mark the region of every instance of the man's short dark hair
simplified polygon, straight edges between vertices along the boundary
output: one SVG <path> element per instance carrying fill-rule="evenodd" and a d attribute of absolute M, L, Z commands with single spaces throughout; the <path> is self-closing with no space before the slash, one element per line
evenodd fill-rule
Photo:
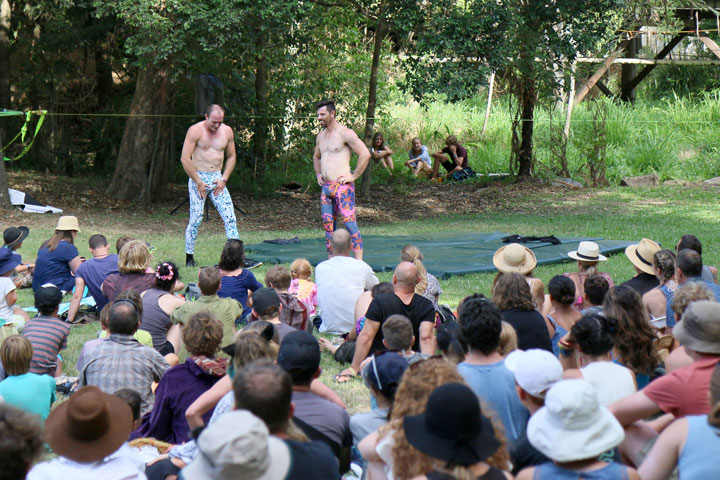
<path fill-rule="evenodd" d="M 42 426 L 39 416 L 24 411 L 8 404 L 0 404 L 0 464 L 2 468 L 0 472 L 0 480 L 24 479 L 31 466 L 43 451 Z"/>
<path fill-rule="evenodd" d="M 89 239 L 89 249 L 96 249 L 102 247 L 108 246 L 108 242 L 105 236 L 101 234 L 93 234 Z"/>
<path fill-rule="evenodd" d="M 220 287 L 222 277 L 218 268 L 212 266 L 203 268 L 200 270 L 198 278 L 198 286 L 201 292 L 201 294 L 207 296 L 216 294 Z"/>
<path fill-rule="evenodd" d="M 702 273 L 702 269 L 703 265 L 701 256 L 697 251 L 689 249 L 683 249 L 678 252 L 676 259 L 676 267 L 687 277 L 700 277 Z"/>
<path fill-rule="evenodd" d="M 334 112 L 336 109 L 334 100 L 326 99 L 325 99 L 318 102 L 317 101 L 316 107 L 316 111 L 323 107 L 327 108 L 328 112 Z"/>
<path fill-rule="evenodd" d="M 135 303 L 128 299 L 121 299 L 114 302 L 110 310 L 110 314 L 108 322 L 108 327 L 111 334 L 121 334 L 130 335 L 134 334 L 138 327 L 140 322 L 139 312 Z"/>
<path fill-rule="evenodd" d="M 141 407 L 142 399 L 140 394 L 136 391 L 132 389 L 128 388 L 124 388 L 114 392 L 114 395 L 120 398 L 126 402 L 131 409 L 133 416 L 133 420 L 136 421 L 140 418 L 141 411 Z"/>
<path fill-rule="evenodd" d="M 284 433 L 288 427 L 292 394 L 292 384 L 290 375 L 280 367 L 267 360 L 258 360 L 246 366 L 238 371 L 233 381 L 233 385 L 236 409 L 246 409 L 264 421 L 271 434 Z"/>
<path fill-rule="evenodd" d="M 583 287 L 588 300 L 593 305 L 602 305 L 605 297 L 610 288 L 607 280 L 600 275 L 591 275 L 584 280 Z"/>
<path fill-rule="evenodd" d="M 476 294 L 465 298 L 458 308 L 458 321 L 460 324 L 463 337 L 466 341 L 470 349 L 478 351 L 483 354 L 488 355 L 496 351 L 499 345 L 500 335 L 502 328 L 502 317 L 500 312 L 495 305 L 481 294 Z"/>
<path fill-rule="evenodd" d="M 702 255 L 702 245 L 699 239 L 695 235 L 687 234 L 682 236 L 678 244 L 676 249 L 678 252 L 683 249 L 688 249 L 696 251 L 700 255 Z"/>
<path fill-rule="evenodd" d="M 207 106 L 206 111 L 206 115 L 209 116 L 213 113 L 214 110 L 219 109 L 224 115 L 225 111 L 224 107 L 218 104 L 211 104 Z"/>
<path fill-rule="evenodd" d="M 388 317 L 382 325 L 382 333 L 388 350 L 395 352 L 408 350 L 412 345 L 413 329 L 412 324 L 408 318 L 400 314 L 396 314 Z"/>
<path fill-rule="evenodd" d="M 119 254 L 123 246 L 131 241 L 135 240 L 135 238 L 130 236 L 125 235 L 123 236 L 122 236 L 116 240 L 116 253 L 118 253 Z"/>

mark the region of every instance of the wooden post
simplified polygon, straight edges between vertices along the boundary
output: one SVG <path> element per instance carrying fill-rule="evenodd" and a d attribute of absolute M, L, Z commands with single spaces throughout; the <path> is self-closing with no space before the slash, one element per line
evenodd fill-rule
<path fill-rule="evenodd" d="M 702 34 L 699 38 L 708 48 L 714 55 L 720 58 L 720 46 L 713 40 L 705 34 Z"/>
<path fill-rule="evenodd" d="M 12 208 L 9 195 L 5 164 L 4 158 L 3 143 L 3 130 L 0 126 L 0 209 L 4 209 L 9 210 Z"/>
<path fill-rule="evenodd" d="M 624 49 L 622 46 L 615 50 L 610 56 L 606 58 L 601 66 L 579 90 L 574 100 L 574 105 L 579 104 L 589 92 L 592 88 L 601 78 L 607 71 Z"/>
<path fill-rule="evenodd" d="M 492 103 L 492 99 L 494 86 L 495 72 L 492 72 L 489 81 L 488 92 L 488 96 L 485 116 L 483 125 L 481 133 L 481 137 L 484 137 L 489 118 Z"/>
<path fill-rule="evenodd" d="M 566 142 L 569 137 L 570 125 L 572 112 L 573 108 L 573 104 L 575 92 L 575 78 L 574 73 L 570 79 L 570 84 L 568 96 L 568 103 L 566 113 L 566 117 L 564 129 L 564 138 Z"/>

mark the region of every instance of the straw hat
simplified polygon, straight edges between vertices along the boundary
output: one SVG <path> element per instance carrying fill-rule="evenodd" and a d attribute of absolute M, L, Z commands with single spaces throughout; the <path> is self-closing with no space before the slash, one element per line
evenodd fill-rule
<path fill-rule="evenodd" d="M 570 462 L 594 458 L 620 444 L 625 436 L 623 428 L 608 409 L 600 404 L 596 391 L 590 383 L 582 379 L 573 379 L 558 382 L 549 389 L 544 406 L 530 418 L 527 429 L 528 439 L 532 445 L 549 458 L 558 462 Z"/>
<path fill-rule="evenodd" d="M 493 256 L 493 263 L 498 270 L 503 273 L 513 273 L 526 274 L 532 271 L 538 263 L 534 253 L 529 248 L 517 243 L 512 243 L 498 249 Z"/>
<path fill-rule="evenodd" d="M 58 223 L 56 229 L 56 230 L 67 231 L 73 231 L 80 232 L 79 225 L 77 217 L 73 216 L 62 216 L 58 219 Z"/>
<path fill-rule="evenodd" d="M 45 439 L 55 453 L 76 462 L 87 463 L 100 460 L 114 452 L 126 441 L 132 430 L 133 417 L 129 405 L 119 397 L 105 393 L 95 386 L 87 386 L 78 390 L 66 401 L 54 409 L 49 415 L 45 423 Z"/>
<path fill-rule="evenodd" d="M 654 254 L 660 250 L 661 250 L 661 246 L 657 243 L 644 237 L 638 244 L 631 245 L 626 248 L 625 254 L 632 263 L 640 270 L 651 275 L 655 274 L 653 269 L 652 262 Z"/>
<path fill-rule="evenodd" d="M 682 316 L 682 321 L 678 322 L 674 328 L 672 333 L 681 345 L 694 351 L 706 354 L 720 355 L 720 304 L 710 301 L 697 301 L 689 304 Z"/>
<path fill-rule="evenodd" d="M 579 261 L 590 262 L 606 261 L 608 259 L 599 253 L 600 251 L 599 247 L 596 242 L 586 241 L 580 241 L 577 251 L 572 251 L 568 253 L 569 257 Z"/>

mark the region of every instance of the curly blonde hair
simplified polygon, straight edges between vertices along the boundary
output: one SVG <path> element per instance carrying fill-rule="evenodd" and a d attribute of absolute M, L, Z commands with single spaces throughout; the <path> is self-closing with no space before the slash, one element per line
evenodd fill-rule
<path fill-rule="evenodd" d="M 132 240 L 124 245 L 121 249 L 118 256 L 118 271 L 123 274 L 134 273 L 144 273 L 150 264 L 151 259 L 151 255 L 146 242 L 139 240 Z"/>
<path fill-rule="evenodd" d="M 416 415 L 424 413 L 429 396 L 436 387 L 449 383 L 465 383 L 463 378 L 458 372 L 455 365 L 442 357 L 433 357 L 413 364 L 405 373 L 399 385 L 391 411 L 390 422 L 381 428 L 378 433 L 378 441 L 392 434 L 395 443 L 392 450 L 394 476 L 399 480 L 406 480 L 443 466 L 442 462 L 424 454 L 412 446 L 405 437 L 403 426 L 403 418 L 408 415 Z M 482 411 L 493 420 L 496 436 L 502 444 L 493 456 L 487 459 L 487 463 L 497 468 L 506 469 L 509 461 L 503 427 L 489 414 L 490 410 L 483 405 Z"/>

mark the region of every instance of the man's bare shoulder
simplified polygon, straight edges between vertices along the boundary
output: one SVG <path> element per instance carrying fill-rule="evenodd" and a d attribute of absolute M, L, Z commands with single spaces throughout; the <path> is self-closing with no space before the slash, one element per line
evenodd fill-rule
<path fill-rule="evenodd" d="M 228 126 L 227 124 L 223 124 L 220 128 L 224 135 L 226 135 L 228 139 L 232 139 L 234 135 L 232 127 Z"/>
<path fill-rule="evenodd" d="M 347 142 L 355 141 L 355 140 L 359 138 L 359 137 L 356 132 L 352 129 L 346 126 L 341 125 L 340 128 L 339 132 L 342 138 Z"/>
<path fill-rule="evenodd" d="M 189 138 L 194 138 L 199 139 L 202 135 L 203 129 L 203 125 L 204 121 L 201 121 L 197 123 L 192 125 L 188 130 L 186 136 Z"/>

